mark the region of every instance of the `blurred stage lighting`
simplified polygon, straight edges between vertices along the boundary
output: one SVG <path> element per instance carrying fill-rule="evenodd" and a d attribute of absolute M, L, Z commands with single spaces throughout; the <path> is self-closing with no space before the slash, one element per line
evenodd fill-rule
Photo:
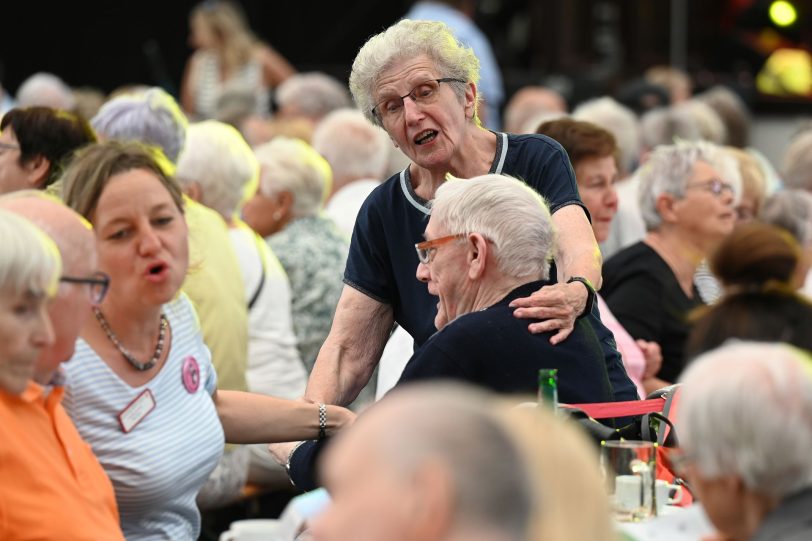
<path fill-rule="evenodd" d="M 776 25 L 780 27 L 784 27 L 792 25 L 797 19 L 797 11 L 795 7 L 791 2 L 784 0 L 776 0 L 770 5 L 769 14 L 771 21 Z"/>

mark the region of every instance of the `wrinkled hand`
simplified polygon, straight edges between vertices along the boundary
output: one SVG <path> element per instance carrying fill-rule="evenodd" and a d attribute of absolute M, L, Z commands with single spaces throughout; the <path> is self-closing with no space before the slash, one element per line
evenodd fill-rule
<path fill-rule="evenodd" d="M 662 357 L 661 349 L 658 343 L 639 339 L 635 341 L 643 353 L 646 362 L 643 375 L 643 379 L 647 379 L 656 376 L 662 365 L 663 358 Z"/>
<path fill-rule="evenodd" d="M 513 316 L 523 319 L 538 319 L 543 321 L 530 324 L 528 328 L 533 333 L 540 333 L 558 330 L 558 332 L 551 337 L 550 342 L 554 345 L 564 341 L 573 330 L 576 318 L 582 313 L 585 308 L 588 295 L 586 286 L 578 281 L 567 284 L 563 283 L 545 286 L 528 297 L 514 300 L 510 304 L 510 308 L 515 308 Z"/>
<path fill-rule="evenodd" d="M 281 443 L 276 443 L 268 445 L 268 450 L 278 464 L 284 467 L 287 463 L 290 454 L 293 450 L 301 442 L 285 442 Z"/>

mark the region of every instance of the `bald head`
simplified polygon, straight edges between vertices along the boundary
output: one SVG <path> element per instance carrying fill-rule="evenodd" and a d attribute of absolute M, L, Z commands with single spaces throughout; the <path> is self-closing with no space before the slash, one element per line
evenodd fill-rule
<path fill-rule="evenodd" d="M 529 120 L 538 116 L 542 113 L 567 113 L 567 104 L 561 94 L 549 88 L 538 86 L 526 86 L 517 91 L 508 103 L 505 112 L 505 130 L 510 133 L 523 133 Z"/>
<path fill-rule="evenodd" d="M 319 527 L 324 532 L 317 539 L 395 540 L 408 539 L 431 541 L 458 539 L 525 539 L 533 502 L 533 495 L 524 461 L 516 445 L 502 424 L 490 412 L 493 405 L 490 395 L 458 386 L 430 384 L 412 386 L 395 391 L 361 416 L 352 428 L 340 436 L 327 452 L 322 469 L 328 489 L 336 492 L 335 503 Z M 378 501 L 389 507 L 396 498 L 406 511 L 401 517 L 396 510 L 378 509 Z M 472 538 L 472 532 L 489 534 Z"/>
<path fill-rule="evenodd" d="M 42 229 L 53 239 L 60 251 L 63 263 L 63 276 L 78 278 L 90 278 L 97 269 L 97 258 L 94 235 L 90 224 L 79 215 L 56 199 L 40 191 L 28 190 L 11 193 L 0 197 L 0 208 L 13 212 L 28 219 Z M 91 311 L 88 284 L 66 283 L 62 282 L 56 297 L 50 306 L 49 311 L 57 339 L 52 346 L 44 348 L 37 363 L 35 377 L 38 382 L 48 384 L 60 363 L 69 360 L 73 353 L 76 340 Z"/>

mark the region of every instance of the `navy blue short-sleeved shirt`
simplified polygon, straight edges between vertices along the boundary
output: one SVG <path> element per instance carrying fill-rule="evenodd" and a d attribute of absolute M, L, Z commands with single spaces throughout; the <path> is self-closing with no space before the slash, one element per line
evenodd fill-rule
<path fill-rule="evenodd" d="M 373 191 L 363 205 L 357 217 L 344 276 L 345 283 L 374 299 L 392 306 L 395 320 L 421 345 L 435 332 L 434 321 L 437 311 L 437 298 L 428 293 L 427 285 L 417 280 L 415 274 L 419 262 L 413 245 L 421 240 L 430 215 L 429 202 L 416 195 L 411 184 L 408 168 L 389 179 Z M 497 132 L 497 148 L 489 173 L 505 174 L 523 180 L 546 200 L 551 213 L 570 204 L 580 205 L 587 212 L 579 197 L 574 174 L 567 155 L 559 143 L 543 135 L 511 135 Z M 555 273 L 551 271 L 551 278 L 555 280 Z"/>

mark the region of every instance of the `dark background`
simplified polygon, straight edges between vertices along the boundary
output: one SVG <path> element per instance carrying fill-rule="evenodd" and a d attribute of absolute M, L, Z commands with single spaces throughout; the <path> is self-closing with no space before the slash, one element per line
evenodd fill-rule
<path fill-rule="evenodd" d="M 572 103 L 589 96 L 614 91 L 625 80 L 656 64 L 669 63 L 674 7 L 684 6 L 685 24 L 679 34 L 684 37 L 684 54 L 676 59 L 696 78 L 699 89 L 719 81 L 733 84 L 754 105 L 765 102 L 752 90 L 752 76 L 760 67 L 766 55 L 753 46 L 755 36 L 770 26 L 767 17 L 768 0 L 479 0 L 475 19 L 491 41 L 504 75 L 507 95 L 523 84 L 556 81 L 569 87 Z M 0 13 L 0 59 L 5 64 L 2 85 L 12 93 L 27 76 L 37 71 L 51 71 L 73 86 L 93 86 L 108 92 L 122 85 L 136 83 L 157 84 L 176 94 L 185 62 L 192 50 L 188 46 L 188 14 L 195 1 L 86 2 L 60 3 L 18 0 L 5 2 Z M 246 0 L 241 1 L 255 34 L 275 47 L 301 71 L 322 70 L 346 81 L 353 57 L 365 39 L 399 19 L 413 3 L 409 0 L 382 2 L 371 0 L 274 2 Z M 788 44 L 809 47 L 811 30 L 810 11 L 812 0 L 792 0 L 799 12 L 799 21 L 789 30 L 781 30 L 781 39 Z"/>

